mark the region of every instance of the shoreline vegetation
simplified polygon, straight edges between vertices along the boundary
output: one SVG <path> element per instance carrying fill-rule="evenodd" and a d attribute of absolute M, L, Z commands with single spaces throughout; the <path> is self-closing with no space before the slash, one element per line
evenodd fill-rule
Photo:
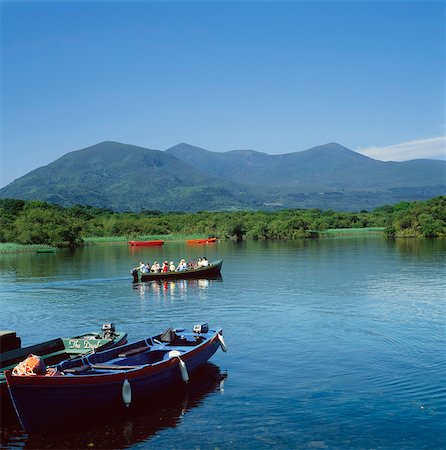
<path fill-rule="evenodd" d="M 446 237 L 446 195 L 424 201 L 402 202 L 377 208 L 370 212 L 365 210 L 358 212 L 336 212 L 332 210 L 310 209 L 289 209 L 272 212 L 260 211 L 212 212 L 183 213 L 179 212 L 142 211 L 138 213 L 120 212 L 80 205 L 66 208 L 44 202 L 9 199 L 0 199 L 0 253 L 33 252 L 51 247 L 64 248 L 74 248 L 85 245 L 127 244 L 128 240 L 151 240 L 162 239 L 166 242 L 200 238 L 215 237 L 222 240 L 290 240 L 308 238 L 325 238 L 358 235 L 381 235 L 393 238 L 411 237 L 442 238 Z"/>
<path fill-rule="evenodd" d="M 385 236 L 385 227 L 371 227 L 367 228 L 329 229 L 321 232 L 315 231 L 311 231 L 313 238 L 334 237 L 343 237 L 363 235 L 378 235 Z M 48 245 L 34 244 L 0 243 L 0 254 L 10 253 L 37 252 L 48 249 Z M 128 238 L 124 236 L 111 236 L 109 237 L 89 237 L 83 238 L 84 242 L 83 246 L 112 245 L 128 245 Z M 154 240 L 163 239 L 165 243 L 174 242 L 183 242 L 189 239 L 195 239 L 202 238 L 204 235 L 151 235 L 147 236 L 139 236 L 138 240 Z"/>

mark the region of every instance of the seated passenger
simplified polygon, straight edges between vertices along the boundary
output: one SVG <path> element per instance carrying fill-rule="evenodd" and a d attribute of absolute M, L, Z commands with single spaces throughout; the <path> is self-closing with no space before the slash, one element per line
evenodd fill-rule
<path fill-rule="evenodd" d="M 142 271 L 142 270 L 145 266 L 145 265 L 141 260 L 139 265 L 140 266 L 138 266 L 131 270 L 133 271 L 138 270 Z"/>
<path fill-rule="evenodd" d="M 162 272 L 164 273 L 168 272 L 169 268 L 168 263 L 169 262 L 165 261 L 164 260 L 162 268 Z"/>
<path fill-rule="evenodd" d="M 154 273 L 158 272 L 157 267 L 158 269 L 159 265 L 156 260 L 151 267 L 151 272 L 156 272 Z"/>
<path fill-rule="evenodd" d="M 150 271 L 150 264 L 149 262 L 146 264 L 142 264 L 141 269 L 140 268 L 141 272 L 142 273 L 149 273 Z"/>
<path fill-rule="evenodd" d="M 187 265 L 185 260 L 183 258 L 178 265 L 176 269 L 176 271 L 182 271 L 187 270 Z"/>
<path fill-rule="evenodd" d="M 174 264 L 172 260 L 170 263 L 169 269 L 172 273 L 173 272 L 177 269 L 176 268 Z"/>
<path fill-rule="evenodd" d="M 206 257 L 203 257 L 201 262 L 201 266 L 204 267 L 205 267 L 209 266 L 209 262 Z"/>

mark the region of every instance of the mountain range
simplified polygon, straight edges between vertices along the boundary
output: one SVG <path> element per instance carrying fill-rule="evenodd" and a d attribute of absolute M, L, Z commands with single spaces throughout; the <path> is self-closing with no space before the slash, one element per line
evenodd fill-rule
<path fill-rule="evenodd" d="M 343 210 L 361 210 L 405 200 L 423 200 L 446 193 L 446 161 L 421 159 L 402 162 L 384 162 L 367 157 L 335 143 L 326 144 L 303 151 L 277 155 L 271 155 L 253 150 L 236 150 L 225 152 L 215 152 L 182 143 L 163 151 L 108 141 L 69 153 L 46 166 L 34 170 L 0 189 L 0 198 L 16 198 L 28 200 L 41 200 L 65 206 L 79 204 L 124 211 L 158 210 L 163 211 L 182 211 L 299 208 L 315 208 Z"/>

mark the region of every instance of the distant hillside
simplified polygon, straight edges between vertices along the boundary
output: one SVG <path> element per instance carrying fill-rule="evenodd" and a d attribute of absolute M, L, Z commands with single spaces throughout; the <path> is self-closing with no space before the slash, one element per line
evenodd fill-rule
<path fill-rule="evenodd" d="M 437 187 L 445 184 L 446 162 L 434 160 L 416 160 L 405 162 L 384 162 L 373 159 L 352 151 L 336 143 L 330 143 L 304 151 L 278 155 L 270 155 L 250 150 L 238 150 L 222 153 L 211 152 L 185 144 L 179 144 L 165 151 L 198 169 L 211 175 L 242 183 L 295 187 L 304 192 L 311 190 L 334 189 L 386 190 L 390 188 L 417 187 Z"/>
<path fill-rule="evenodd" d="M 122 211 L 158 210 L 165 211 L 179 211 L 302 208 L 316 208 L 354 211 L 403 201 L 424 200 L 446 193 L 446 161 L 416 160 L 404 162 L 383 162 L 366 157 L 335 143 L 331 143 L 303 151 L 279 155 L 270 155 L 252 150 L 236 150 L 219 153 L 182 143 L 164 151 L 154 150 L 113 142 L 104 142 L 87 148 L 69 153 L 50 164 L 33 171 L 0 189 L 0 198 L 15 198 L 27 200 L 41 200 L 65 206 L 79 204 Z"/>
<path fill-rule="evenodd" d="M 224 209 L 252 207 L 245 201 L 244 188 L 228 184 L 205 174 L 164 152 L 113 142 L 104 142 L 93 146 L 69 153 L 45 167 L 39 168 L 16 180 L 0 190 L 0 198 L 18 198 L 28 200 L 36 199 L 67 206 L 78 204 L 109 208 L 118 211 L 139 211 L 143 209 L 175 210 Z"/>
<path fill-rule="evenodd" d="M 270 162 L 274 157 L 270 155 L 252 150 L 237 150 L 226 152 L 213 152 L 197 147 L 182 143 L 167 149 L 166 152 L 205 173 L 228 180 L 244 183 L 258 184 L 258 174 L 267 172 Z"/>

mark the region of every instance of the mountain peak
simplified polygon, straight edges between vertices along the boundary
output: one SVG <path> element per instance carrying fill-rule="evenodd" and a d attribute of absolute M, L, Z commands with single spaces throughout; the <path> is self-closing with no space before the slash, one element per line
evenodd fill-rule
<path fill-rule="evenodd" d="M 334 142 L 329 143 L 325 144 L 308 149 L 298 153 L 312 157 L 324 158 L 328 161 L 335 161 L 340 164 L 343 161 L 351 161 L 353 160 L 358 161 L 362 160 L 363 161 L 374 161 L 377 163 L 381 162 L 351 150 L 346 147 Z"/>
<path fill-rule="evenodd" d="M 350 152 L 353 151 L 340 144 L 335 142 L 330 142 L 325 144 L 324 144 L 310 148 L 309 150 L 314 150 L 333 151 L 344 151 L 346 150 Z"/>
<path fill-rule="evenodd" d="M 187 151 L 197 151 L 208 152 L 208 150 L 206 150 L 200 147 L 196 146 L 183 142 L 180 143 L 175 145 L 165 150 L 168 153 L 174 153 L 178 151 L 182 152 Z"/>
<path fill-rule="evenodd" d="M 47 166 L 36 169 L 0 190 L 0 198 L 18 198 L 32 200 L 55 201 L 63 206 L 82 204 L 119 210 L 159 209 L 166 211 L 183 210 L 258 209 L 272 203 L 290 207 L 311 207 L 351 209 L 362 209 L 403 200 L 423 199 L 445 194 L 444 173 L 446 161 L 414 161 L 402 163 L 378 161 L 355 152 L 335 142 L 331 142 L 303 151 L 278 155 L 272 155 L 251 150 L 236 150 L 224 152 L 211 151 L 182 142 L 164 151 L 150 149 L 113 141 L 104 141 L 92 146 L 68 153 Z"/>

